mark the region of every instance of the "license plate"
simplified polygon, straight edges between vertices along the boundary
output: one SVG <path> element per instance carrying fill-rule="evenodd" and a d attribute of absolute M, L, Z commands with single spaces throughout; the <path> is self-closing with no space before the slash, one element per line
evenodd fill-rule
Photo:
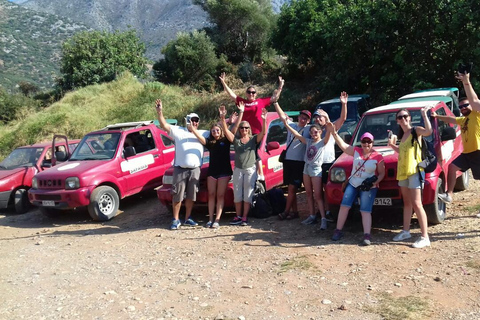
<path fill-rule="evenodd" d="M 383 206 L 391 206 L 392 204 L 392 199 L 390 198 L 375 198 L 374 203 L 374 205 Z"/>
<path fill-rule="evenodd" d="M 42 206 L 50 206 L 48 207 L 52 206 L 55 206 L 55 202 L 53 201 L 42 201 Z"/>

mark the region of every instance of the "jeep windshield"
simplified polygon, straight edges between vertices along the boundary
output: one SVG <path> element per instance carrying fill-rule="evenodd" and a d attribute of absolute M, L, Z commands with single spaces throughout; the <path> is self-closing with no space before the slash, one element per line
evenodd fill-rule
<path fill-rule="evenodd" d="M 398 134 L 398 129 L 399 127 L 396 121 L 396 112 L 399 110 L 394 110 L 384 113 L 368 114 L 364 115 L 352 142 L 354 146 L 361 146 L 360 137 L 366 132 L 370 132 L 374 137 L 374 146 L 387 146 L 388 136 L 388 130 L 392 131 L 394 134 Z M 412 121 L 412 126 L 424 126 L 423 118 L 421 116 L 420 110 L 409 110 Z M 432 140 L 432 134 L 428 137 L 424 137 L 428 140 Z"/>
<path fill-rule="evenodd" d="M 14 169 L 20 167 L 30 167 L 35 166 L 41 155 L 44 149 L 45 148 L 18 148 L 8 155 L 0 164 L 0 170 L 9 170 Z"/>
<path fill-rule="evenodd" d="M 70 161 L 75 160 L 107 160 L 113 158 L 117 149 L 120 136 L 120 133 L 93 133 L 95 134 L 90 134 L 84 137 L 75 150 L 72 156 L 71 155 Z"/>

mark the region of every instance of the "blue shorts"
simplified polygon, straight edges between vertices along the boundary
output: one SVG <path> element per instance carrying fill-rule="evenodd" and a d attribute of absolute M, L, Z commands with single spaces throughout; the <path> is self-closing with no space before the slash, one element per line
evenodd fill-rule
<path fill-rule="evenodd" d="M 321 177 L 322 173 L 322 167 L 320 166 L 313 166 L 306 163 L 305 163 L 304 167 L 303 174 L 307 175 L 311 177 Z"/>
<path fill-rule="evenodd" d="M 348 183 L 342 200 L 341 205 L 342 206 L 350 208 L 358 196 L 360 199 L 360 212 L 371 213 L 373 205 L 378 189 L 379 188 L 373 188 L 368 191 L 360 191 L 349 183 Z"/>

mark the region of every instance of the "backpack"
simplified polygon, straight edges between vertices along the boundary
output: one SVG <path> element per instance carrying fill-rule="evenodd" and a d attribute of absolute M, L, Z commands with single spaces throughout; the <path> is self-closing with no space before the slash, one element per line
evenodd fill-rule
<path fill-rule="evenodd" d="M 253 197 L 252 198 L 252 202 L 251 207 L 249 212 L 249 216 L 255 218 L 263 219 L 271 216 L 273 211 L 268 196 L 262 183 L 257 181 Z"/>
<path fill-rule="evenodd" d="M 286 198 L 282 189 L 278 188 L 274 188 L 268 191 L 267 192 L 267 196 L 268 194 L 269 201 L 272 207 L 272 213 L 273 215 L 277 215 L 285 211 L 286 203 Z"/>
<path fill-rule="evenodd" d="M 424 173 L 430 173 L 435 170 L 437 166 L 438 160 L 435 153 L 435 150 L 432 143 L 428 142 L 422 135 L 421 142 L 421 161 L 417 166 L 424 168 Z M 415 141 L 420 145 L 416 131 L 416 127 L 412 127 L 412 132 L 411 130 L 412 138 L 412 147 Z M 417 148 L 415 148 L 415 159 L 417 154 Z"/>

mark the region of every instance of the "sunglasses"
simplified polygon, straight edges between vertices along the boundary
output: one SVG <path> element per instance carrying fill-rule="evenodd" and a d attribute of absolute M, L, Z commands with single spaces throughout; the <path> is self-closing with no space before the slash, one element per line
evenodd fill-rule
<path fill-rule="evenodd" d="M 199 118 L 191 118 L 191 120 L 190 118 L 191 122 L 199 122 Z"/>
<path fill-rule="evenodd" d="M 256 91 L 245 91 L 249 94 L 256 94 Z"/>
<path fill-rule="evenodd" d="M 374 142 L 371 140 L 361 140 L 361 143 L 364 144 L 371 144 Z"/>
<path fill-rule="evenodd" d="M 403 114 L 405 115 L 401 115 L 397 116 L 398 121 L 399 120 L 404 119 L 406 119 L 410 116 L 407 114 Z"/>
<path fill-rule="evenodd" d="M 459 105 L 459 109 L 461 109 L 465 108 L 469 106 L 469 103 L 467 103 L 465 104 Z"/>
<path fill-rule="evenodd" d="M 247 129 L 251 128 L 247 126 L 244 126 L 240 127 L 240 129 Z"/>

